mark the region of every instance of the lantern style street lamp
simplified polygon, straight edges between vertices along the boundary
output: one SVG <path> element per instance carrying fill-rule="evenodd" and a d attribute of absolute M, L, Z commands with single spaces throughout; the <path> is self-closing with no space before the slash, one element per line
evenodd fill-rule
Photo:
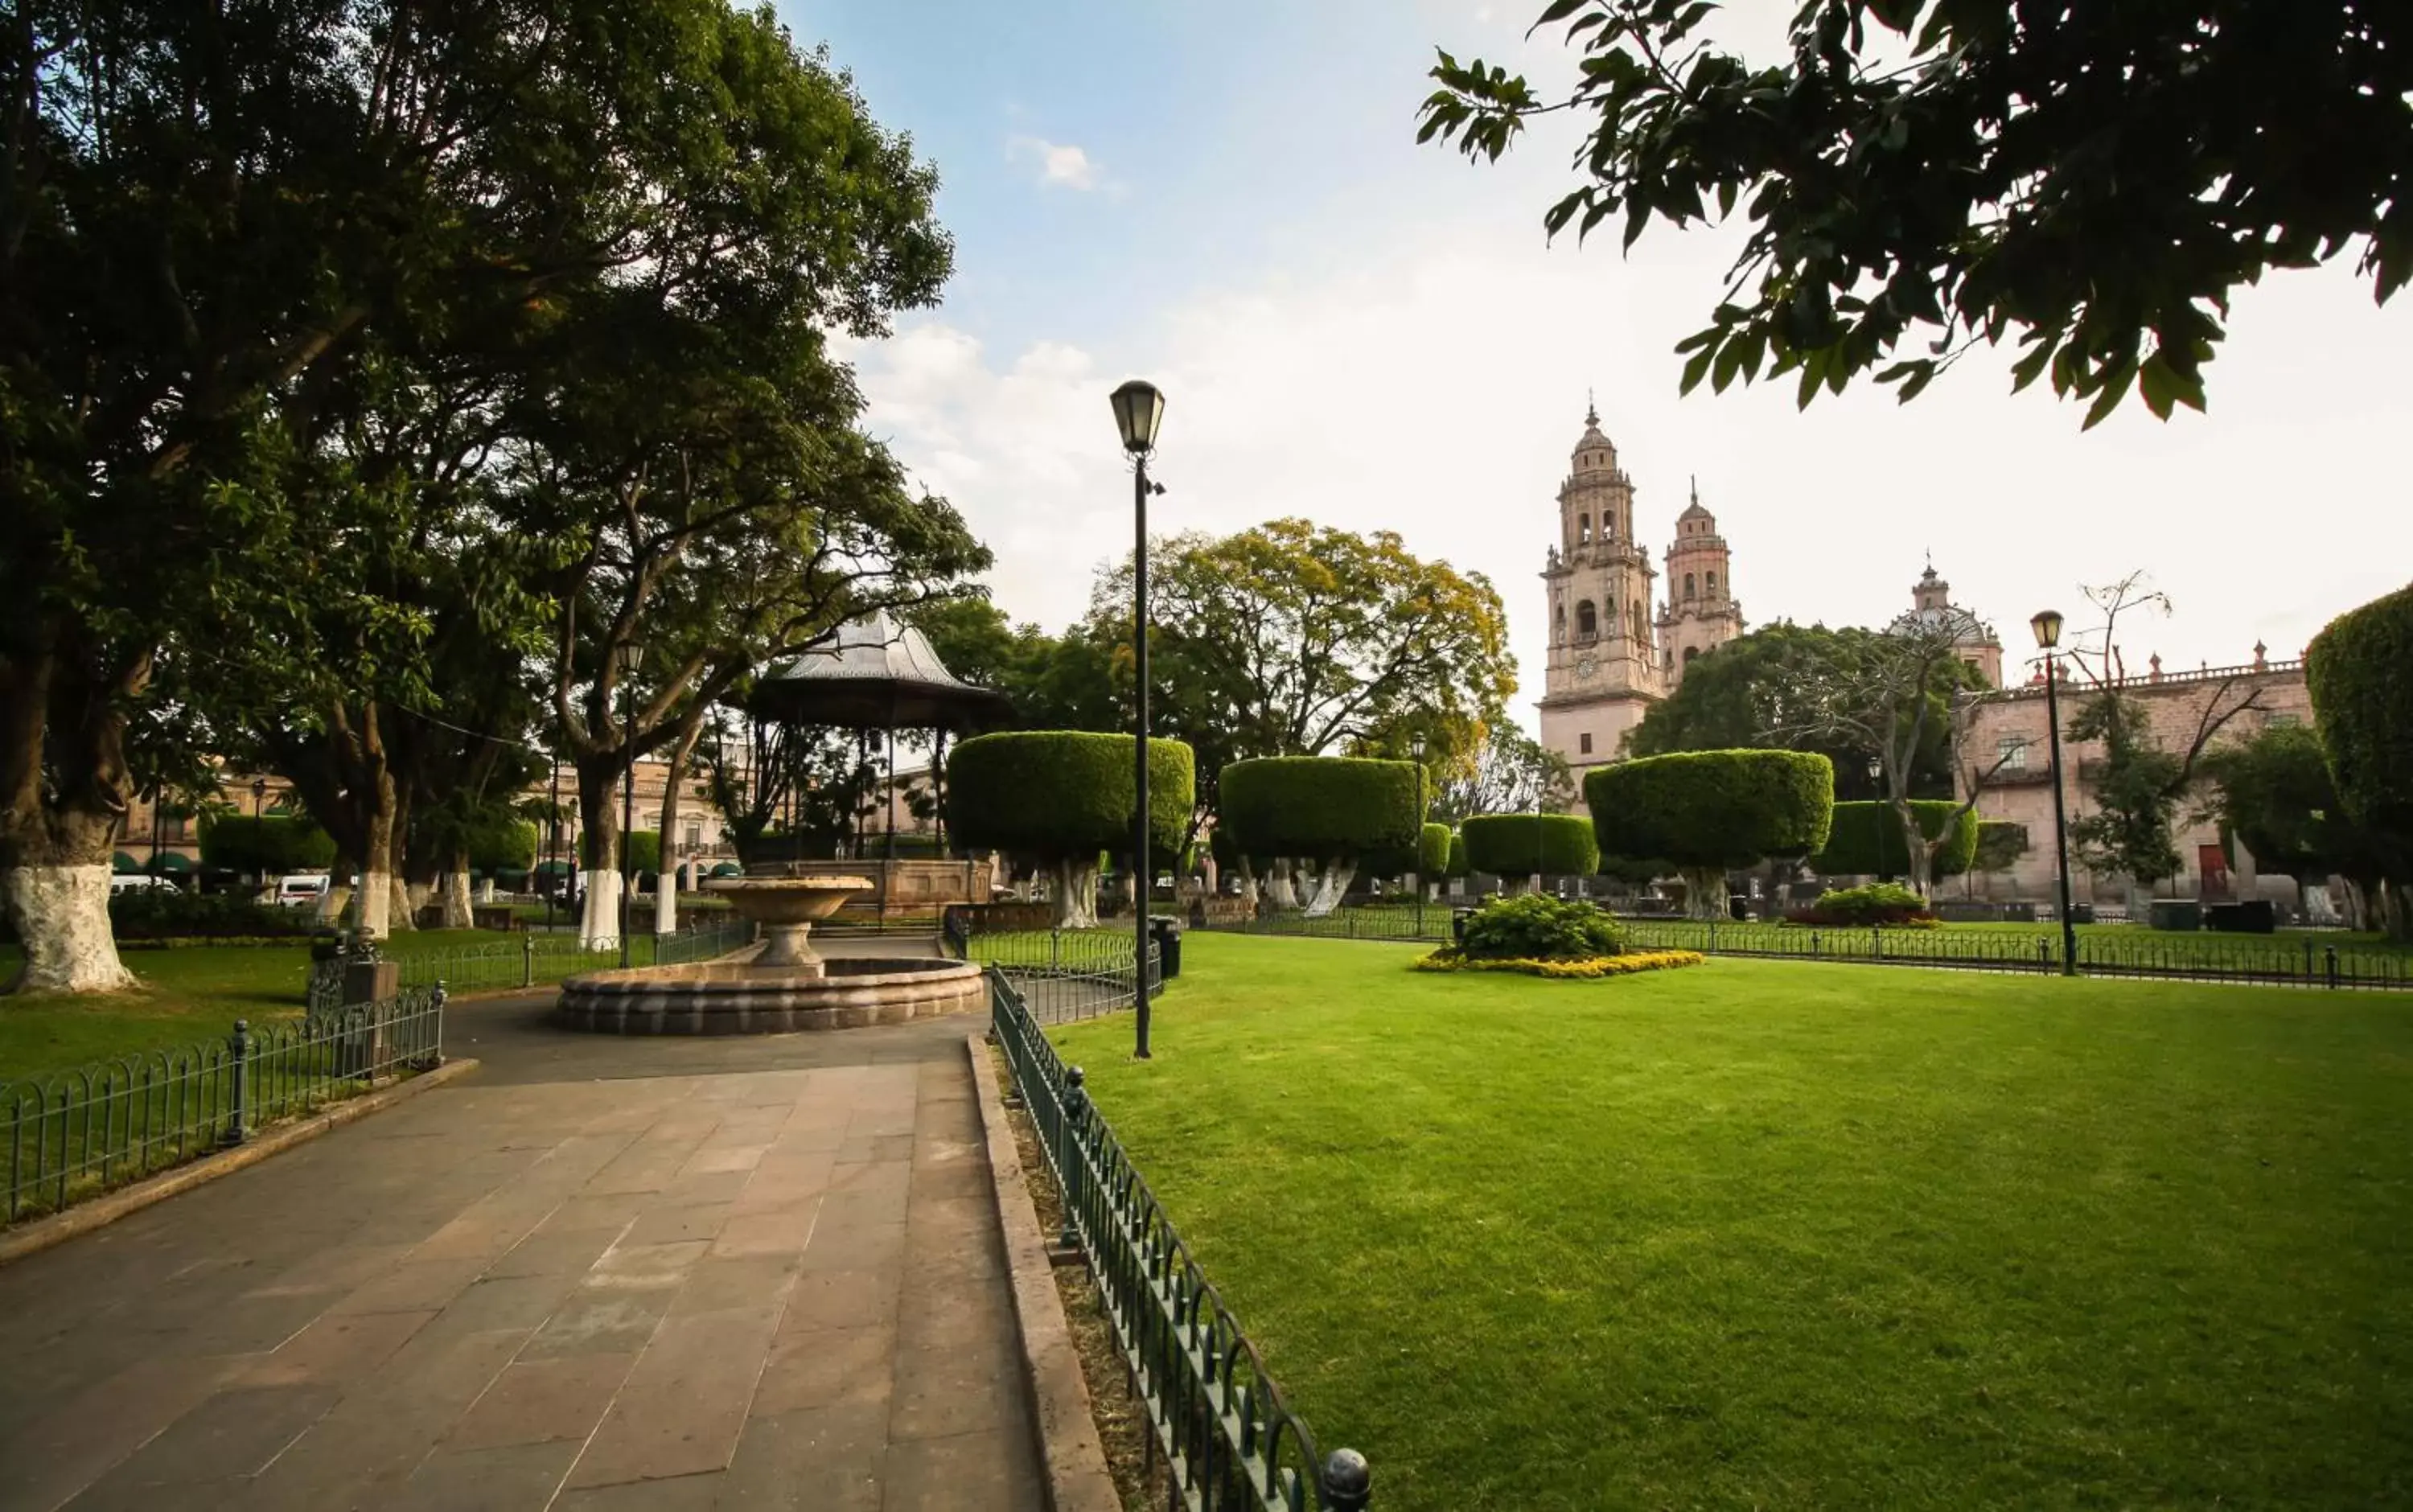
<path fill-rule="evenodd" d="M 1416 766 L 1416 823 L 1412 852 L 1415 862 L 1415 882 L 1416 901 L 1414 924 L 1415 934 L 1420 940 L 1423 934 L 1425 896 L 1428 884 L 1422 841 L 1423 828 L 1427 819 L 1426 772 L 1425 763 L 1427 749 L 1426 737 L 1418 732 L 1411 739 L 1411 755 Z"/>
<path fill-rule="evenodd" d="M 630 924 L 632 919 L 633 859 L 633 776 L 636 758 L 633 678 L 643 660 L 643 643 L 632 640 L 616 646 L 614 654 L 623 689 L 623 726 L 629 746 L 628 763 L 624 772 L 622 825 L 620 837 L 620 891 L 619 905 L 620 965 L 624 970 L 631 965 Z"/>
<path fill-rule="evenodd" d="M 2077 975 L 2075 923 L 2073 917 L 2057 701 L 2058 670 L 2053 653 L 2063 630 L 2064 615 L 2056 610 L 2043 610 L 2032 617 L 2031 624 L 2037 645 L 2043 651 L 2047 696 L 2050 760 L 2055 834 L 2059 908 L 2063 937 L 2062 974 Z"/>
<path fill-rule="evenodd" d="M 1149 939 L 1152 868 L 1149 852 L 1149 760 L 1147 502 L 1151 492 L 1163 492 L 1147 478 L 1147 463 L 1155 444 L 1164 405 L 1163 396 L 1152 384 L 1133 379 L 1119 386 L 1110 397 L 1122 446 L 1133 462 L 1134 494 L 1133 618 L 1135 692 L 1135 806 L 1132 830 L 1135 963 L 1135 1059 L 1149 1059 L 1150 1007 L 1147 961 Z"/>

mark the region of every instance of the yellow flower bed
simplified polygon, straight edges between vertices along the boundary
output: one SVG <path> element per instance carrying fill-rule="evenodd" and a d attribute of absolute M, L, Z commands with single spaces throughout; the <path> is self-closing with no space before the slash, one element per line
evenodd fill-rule
<path fill-rule="evenodd" d="M 1500 971 L 1558 979 L 1597 979 L 1646 971 L 1700 965 L 1707 957 L 1701 953 L 1685 949 L 1636 952 L 1609 956 L 1572 959 L 1506 958 L 1497 959 L 1470 959 L 1446 947 L 1414 960 L 1412 969 L 1424 971 Z"/>

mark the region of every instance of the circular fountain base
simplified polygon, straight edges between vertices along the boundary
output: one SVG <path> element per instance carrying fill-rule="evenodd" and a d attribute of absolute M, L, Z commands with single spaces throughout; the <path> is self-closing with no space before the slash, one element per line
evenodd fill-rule
<path fill-rule="evenodd" d="M 631 1034 L 762 1034 L 866 1027 L 987 1009 L 987 990 L 978 966 L 942 958 L 821 958 L 799 966 L 762 966 L 749 961 L 720 960 L 682 966 L 605 971 L 570 978 L 562 985 L 555 1018 L 565 1027 L 600 1032 Z"/>

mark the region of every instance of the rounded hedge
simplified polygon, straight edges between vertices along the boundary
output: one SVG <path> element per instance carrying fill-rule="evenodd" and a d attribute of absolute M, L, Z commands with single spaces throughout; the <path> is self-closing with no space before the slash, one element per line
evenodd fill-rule
<path fill-rule="evenodd" d="M 200 846 L 203 865 L 234 872 L 276 875 L 331 867 L 336 855 L 333 838 L 314 822 L 298 817 L 275 815 L 255 817 L 228 814 L 206 820 L 200 830 Z"/>
<path fill-rule="evenodd" d="M 1388 849 L 1413 853 L 1421 833 L 1419 770 L 1414 763 L 1362 758 L 1280 757 L 1242 760 L 1224 766 L 1218 780 L 1220 823 L 1232 830 L 1235 841 L 1249 852 L 1312 860 L 1354 859 Z"/>
<path fill-rule="evenodd" d="M 1042 862 L 1085 858 L 1103 851 L 1120 853 L 1129 843 L 1134 795 L 1133 735 L 1044 731 L 1001 733 L 970 737 L 952 749 L 945 770 L 948 831 L 962 844 Z M 1177 740 L 1149 739 L 1150 849 L 1171 856 L 1187 836 L 1196 793 L 1192 748 Z"/>
<path fill-rule="evenodd" d="M 1450 878 L 1465 878 L 1471 875 L 1467 861 L 1464 838 L 1462 834 L 1454 832 L 1451 837 L 1443 876 Z"/>
<path fill-rule="evenodd" d="M 1498 814 L 1469 817 L 1461 826 L 1469 864 L 1474 871 L 1506 877 L 1545 876 L 1589 876 L 1596 870 L 1601 856 L 1591 823 L 1582 817 L 1560 814 Z"/>
<path fill-rule="evenodd" d="M 1860 875 L 1895 879 L 1908 874 L 1908 859 L 1900 821 L 1890 803 L 1875 801 L 1835 802 L 1826 846 L 1807 859 L 1821 875 Z M 1950 840 L 1933 856 L 1932 877 L 1939 879 L 1959 875 L 1970 869 L 1978 842 L 1979 825 L 1975 810 L 1947 800 L 1911 800 L 1910 808 L 1922 835 L 1932 843 L 1951 825 Z"/>
<path fill-rule="evenodd" d="M 473 871 L 483 873 L 524 871 L 534 865 L 540 841 L 540 830 L 533 821 L 506 817 L 473 825 L 468 834 L 466 846 L 468 864 Z"/>
<path fill-rule="evenodd" d="M 1583 787 L 1602 853 L 1626 859 L 1661 861 L 1680 868 L 1739 867 L 1773 857 L 1804 857 L 1826 845 L 1833 806 L 1833 767 L 1826 755 L 1781 750 L 1742 749 L 1680 753 L 1627 760 L 1596 768 L 1587 775 Z"/>
<path fill-rule="evenodd" d="M 2358 823 L 2400 845 L 2413 845 L 2413 586 L 2337 616 L 2314 639 L 2306 652 L 2307 681 L 2318 732 L 2340 802 Z"/>
<path fill-rule="evenodd" d="M 1456 836 L 1448 825 L 1437 823 L 1427 823 L 1421 828 L 1417 870 L 1421 880 L 1428 881 L 1443 877 L 1447 873 Z"/>

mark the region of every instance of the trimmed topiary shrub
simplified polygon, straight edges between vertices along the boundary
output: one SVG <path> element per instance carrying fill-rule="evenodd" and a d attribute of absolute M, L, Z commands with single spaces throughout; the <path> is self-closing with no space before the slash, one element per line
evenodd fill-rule
<path fill-rule="evenodd" d="M 1806 856 L 1826 845 L 1833 805 L 1833 766 L 1823 754 L 1775 750 L 1744 749 L 1681 753 L 1629 760 L 1596 768 L 1585 778 L 1585 793 L 1602 853 L 1629 860 L 1665 862 L 1686 876 L 1689 910 L 1697 917 L 1716 917 L 1725 910 L 1725 872 L 1767 859 Z"/>
<path fill-rule="evenodd" d="M 1623 934 L 1615 919 L 1595 906 L 1580 901 L 1563 901 L 1545 895 L 1530 894 L 1488 901 L 1468 916 L 1457 953 L 1473 959 L 1581 959 L 1618 955 L 1623 948 Z"/>
<path fill-rule="evenodd" d="M 1934 927 L 1938 923 L 1926 901 L 1911 889 L 1887 882 L 1825 893 L 1809 906 L 1787 912 L 1787 923 L 1798 925 L 1837 926 L 1883 926 Z"/>
<path fill-rule="evenodd" d="M 1899 818 L 1889 802 L 1835 802 L 1828 841 L 1807 860 L 1821 875 L 1865 875 L 1887 879 L 1901 878 L 1909 874 L 1909 861 Z M 1979 824 L 1974 810 L 1948 800 L 1911 800 L 1910 807 L 1921 833 L 1932 842 L 1951 826 L 1949 841 L 1934 854 L 1932 875 L 1937 880 L 1968 871 L 1978 843 Z"/>
<path fill-rule="evenodd" d="M 1000 851 L 1019 861 L 1055 868 L 1056 921 L 1059 926 L 1086 926 L 1095 922 L 1095 880 L 1100 852 L 1121 853 L 1128 844 L 1134 800 L 1132 735 L 1079 732 L 1007 732 L 972 737 L 953 748 L 947 765 L 947 821 L 950 833 L 968 848 Z M 1149 824 L 1151 852 L 1170 857 L 1183 842 L 1196 797 L 1192 749 L 1182 742 L 1153 737 L 1149 743 Z"/>
<path fill-rule="evenodd" d="M 328 833 L 307 819 L 283 815 L 247 816 L 225 814 L 205 819 L 200 828 L 200 847 L 204 866 L 239 873 L 274 876 L 330 867 L 334 861 L 334 844 Z"/>
<path fill-rule="evenodd" d="M 1444 873 L 1445 877 L 1461 879 L 1471 876 L 1462 832 L 1453 832 L 1450 839 Z"/>
<path fill-rule="evenodd" d="M 1388 851 L 1411 858 L 1422 836 L 1418 769 L 1413 763 L 1358 758 L 1281 757 L 1237 761 L 1223 767 L 1219 778 L 1219 823 L 1230 828 L 1235 842 L 1251 853 L 1325 863 L 1318 893 L 1307 911 L 1311 916 L 1332 912 L 1364 857 Z"/>
<path fill-rule="evenodd" d="M 1470 817 L 1461 826 L 1471 867 L 1476 871 L 1504 876 L 1589 876 L 1596 870 L 1600 857 L 1591 822 L 1579 816 L 1555 814 L 1504 814 Z"/>
<path fill-rule="evenodd" d="M 2306 653 L 2307 685 L 2336 796 L 2359 826 L 2378 843 L 2393 894 L 2413 879 L 2413 586 L 2337 616 L 2313 640 Z M 2397 899 L 2388 909 L 2387 923 L 2391 935 L 2413 935 L 2413 913 Z"/>
<path fill-rule="evenodd" d="M 1422 826 L 1417 871 L 1421 882 L 1428 882 L 1447 876 L 1456 835 L 1448 825 L 1437 823 L 1428 823 Z"/>

